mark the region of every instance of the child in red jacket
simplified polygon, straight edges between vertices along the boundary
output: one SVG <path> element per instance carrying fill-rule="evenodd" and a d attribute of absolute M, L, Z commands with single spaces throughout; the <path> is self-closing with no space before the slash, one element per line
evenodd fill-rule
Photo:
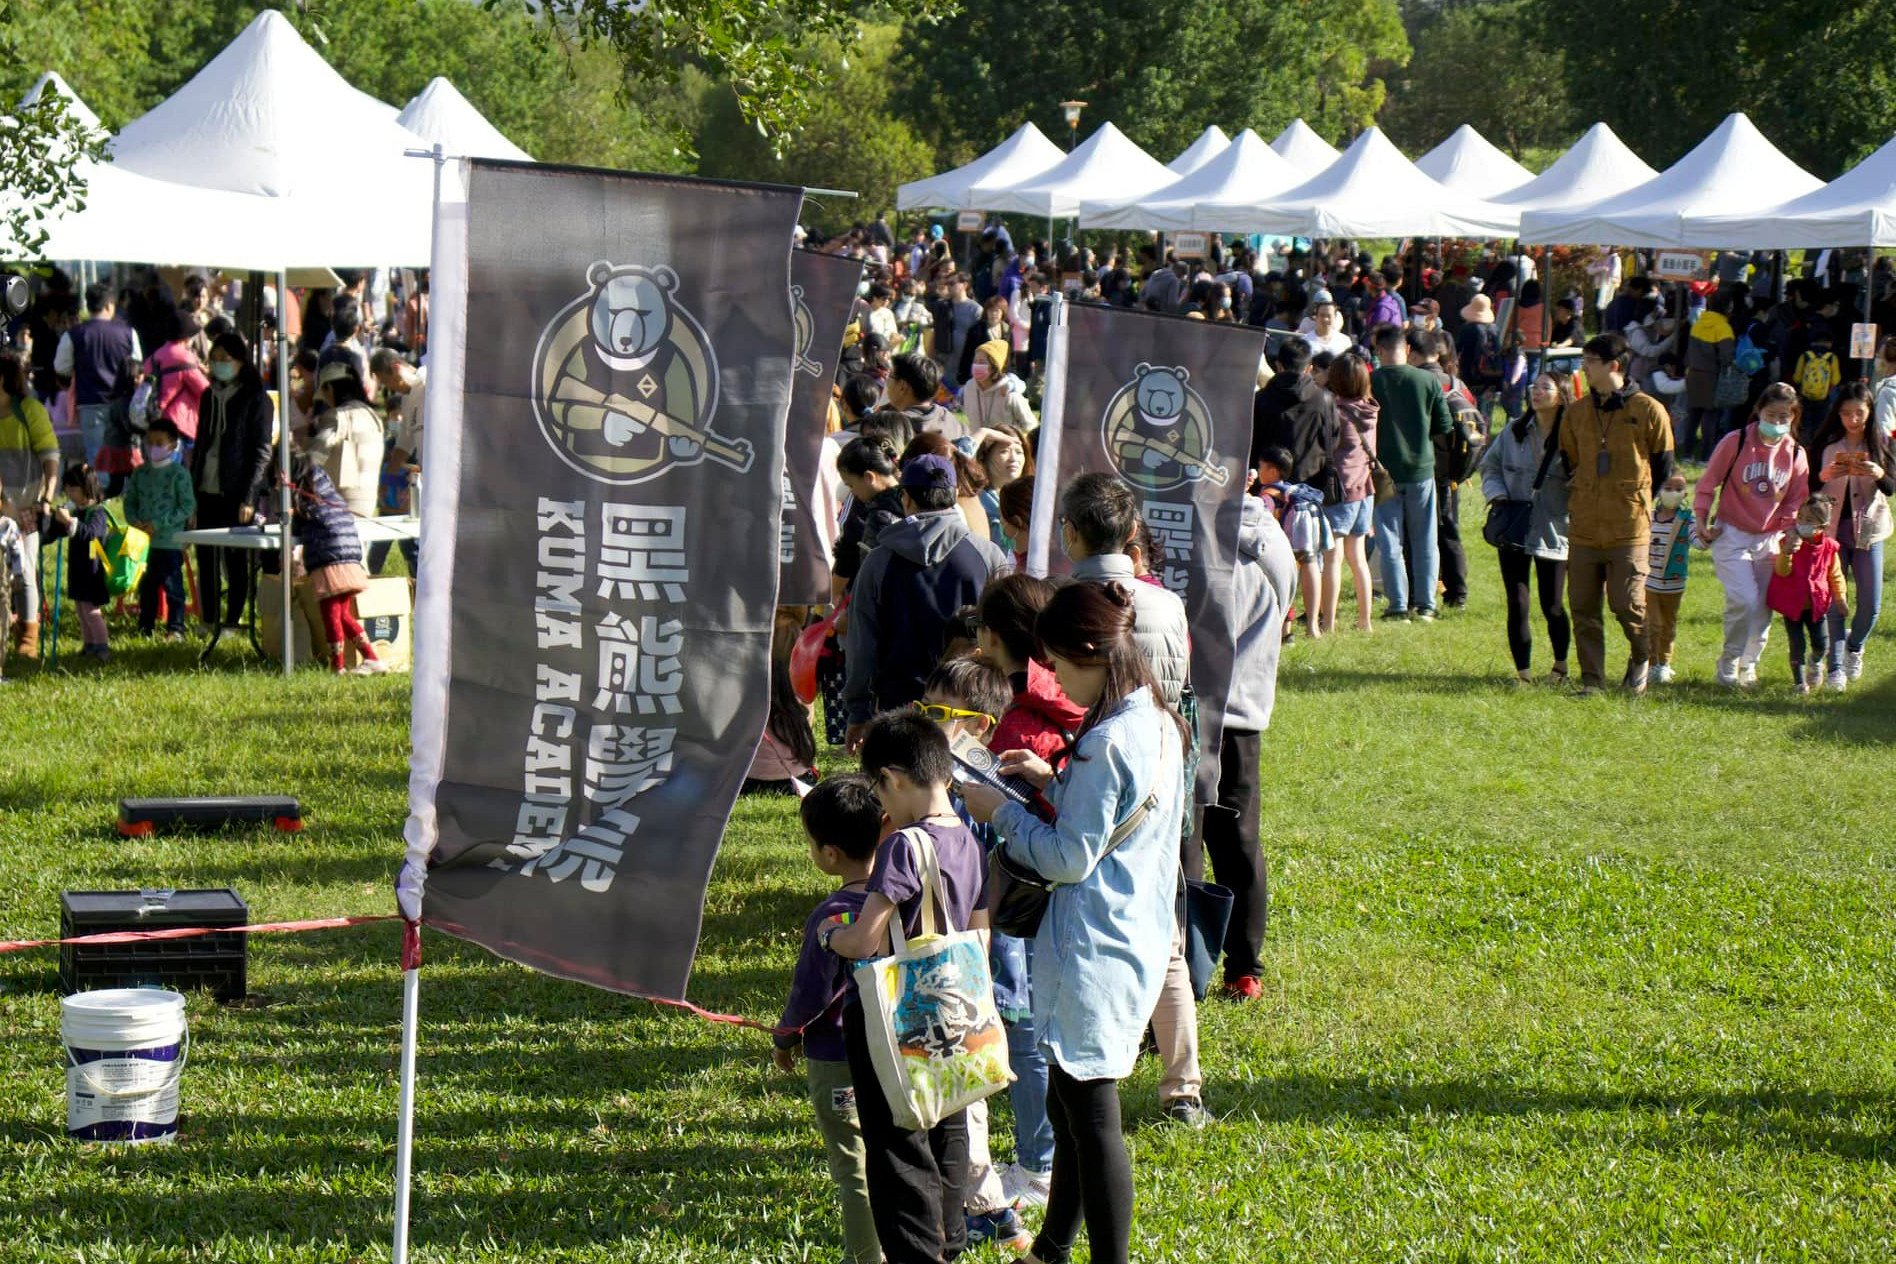
<path fill-rule="evenodd" d="M 1833 604 L 1843 610 L 1848 600 L 1837 542 L 1825 534 L 1834 501 L 1829 495 L 1812 495 L 1798 510 L 1795 531 L 1786 534 L 1774 564 L 1766 598 L 1770 609 L 1784 616 L 1795 694 L 1808 694 L 1824 680 L 1824 660 L 1828 646 L 1825 617 Z M 1806 641 L 1809 647 L 1809 665 L 1806 669 Z"/>

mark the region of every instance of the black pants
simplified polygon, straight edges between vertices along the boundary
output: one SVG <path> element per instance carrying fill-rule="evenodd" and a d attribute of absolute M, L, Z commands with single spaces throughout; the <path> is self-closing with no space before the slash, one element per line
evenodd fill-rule
<path fill-rule="evenodd" d="M 1444 586 L 1443 600 L 1457 605 L 1465 601 L 1468 595 L 1468 561 L 1459 530 L 1459 497 L 1456 490 L 1448 483 L 1438 479 L 1436 485 L 1438 550 L 1440 579 Z M 1430 609 L 1434 606 L 1433 594 L 1428 594 L 1424 605 Z M 1417 604 L 1412 594 L 1411 606 Z"/>
<path fill-rule="evenodd" d="M 1226 980 L 1261 974 L 1261 953 L 1268 920 L 1269 902 L 1267 864 L 1260 847 L 1260 733 L 1223 729 L 1220 753 L 1220 777 L 1217 802 L 1204 807 L 1202 833 L 1216 882 L 1233 892 L 1234 903 L 1224 942 L 1224 969 Z"/>
<path fill-rule="evenodd" d="M 963 1208 L 968 1172 L 968 1139 L 965 1112 L 958 1112 L 927 1131 L 908 1131 L 897 1126 L 878 1079 L 866 1039 L 863 1010 L 851 999 L 844 1007 L 845 1038 L 864 1146 L 867 1183 L 872 1215 L 887 1264 L 944 1264 L 959 1257 L 966 1250 L 967 1236 Z"/>
<path fill-rule="evenodd" d="M 1677 450 L 1679 456 L 1703 462 L 1708 459 L 1712 448 L 1721 437 L 1726 409 L 1690 407 L 1687 411 L 1678 437 Z"/>
<path fill-rule="evenodd" d="M 166 607 L 166 627 L 169 632 L 182 633 L 184 629 L 186 605 L 183 578 L 184 556 L 182 549 L 160 548 L 149 549 L 147 564 L 138 586 L 140 632 L 148 635 L 155 630 L 159 593 L 163 594 Z"/>
<path fill-rule="evenodd" d="M 1133 1198 L 1131 1166 L 1124 1142 L 1117 1080 L 1076 1080 L 1050 1060 L 1049 1065 L 1048 1113 L 1055 1139 L 1049 1198 L 1042 1226 L 1033 1246 L 1033 1255 L 1044 1264 L 1067 1264 L 1083 1219 L 1094 1264 L 1128 1264 Z"/>
<path fill-rule="evenodd" d="M 1530 583 L 1538 589 L 1540 609 L 1548 627 L 1554 662 L 1563 663 L 1567 660 L 1571 638 L 1571 623 L 1564 605 L 1566 582 L 1566 562 L 1531 556 L 1519 548 L 1498 549 L 1500 570 L 1506 596 L 1508 643 L 1517 671 L 1526 671 L 1531 665 L 1532 636 L 1530 606 Z"/>
<path fill-rule="evenodd" d="M 1784 617 L 1790 660 L 1794 676 L 1799 680 L 1806 660 L 1806 643 L 1808 639 L 1809 661 L 1822 665 L 1828 649 L 1828 631 L 1825 620 L 1811 618 L 1807 610 L 1805 616 L 1798 619 Z"/>
<path fill-rule="evenodd" d="M 250 562 L 242 551 L 201 546 L 197 549 L 200 616 L 207 625 L 215 623 L 219 609 L 220 571 L 225 579 L 224 623 L 234 626 L 244 624 L 251 588 Z M 238 511 L 242 503 L 236 499 L 210 493 L 199 493 L 197 500 L 197 526 L 203 529 L 229 528 L 239 525 Z"/>

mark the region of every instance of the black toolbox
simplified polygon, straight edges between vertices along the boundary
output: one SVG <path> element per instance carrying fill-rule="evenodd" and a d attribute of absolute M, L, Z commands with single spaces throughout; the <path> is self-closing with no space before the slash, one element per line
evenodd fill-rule
<path fill-rule="evenodd" d="M 247 934 L 231 931 L 192 937 L 90 945 L 63 944 L 60 953 L 60 985 L 63 992 L 155 985 L 173 989 L 207 988 L 221 1001 L 241 1000 L 246 994 Z M 248 906 L 233 888 L 185 890 L 67 891 L 61 894 L 60 939 L 113 932 L 162 930 L 189 927 L 236 927 L 249 923 Z"/>

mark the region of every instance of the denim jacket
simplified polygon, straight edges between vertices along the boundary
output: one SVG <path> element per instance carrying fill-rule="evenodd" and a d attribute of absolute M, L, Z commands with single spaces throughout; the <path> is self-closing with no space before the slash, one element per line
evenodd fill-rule
<path fill-rule="evenodd" d="M 1047 796 L 1059 817 L 1048 825 L 1017 804 L 1002 805 L 993 820 L 1008 854 L 1057 884 L 1033 945 L 1033 1014 L 1040 1042 L 1063 1071 L 1077 1079 L 1124 1078 L 1133 1068 L 1142 1034 L 1156 1005 L 1175 935 L 1183 771 L 1177 729 L 1143 688 L 1121 700 L 1080 741 L 1076 756 L 1048 787 Z M 1158 804 L 1115 851 L 1101 858 L 1114 827 L 1138 808 L 1150 793 Z"/>

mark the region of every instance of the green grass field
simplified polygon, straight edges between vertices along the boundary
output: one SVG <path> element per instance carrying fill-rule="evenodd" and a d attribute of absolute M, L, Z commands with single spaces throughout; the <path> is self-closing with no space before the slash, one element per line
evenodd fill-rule
<path fill-rule="evenodd" d="M 1865 679 L 1845 696 L 1792 697 L 1778 632 L 1756 693 L 1733 696 L 1710 684 L 1720 590 L 1703 562 L 1687 595 L 1678 683 L 1642 701 L 1511 685 L 1492 553 L 1477 543 L 1474 600 L 1434 626 L 1400 625 L 1289 649 L 1266 753 L 1266 837 L 1276 897 L 1264 1001 L 1209 1004 L 1201 1016 L 1213 1127 L 1196 1133 L 1159 1122 L 1150 1061 L 1125 1086 L 1138 1193 L 1134 1254 L 1141 1261 L 1888 1261 L 1896 1258 L 1896 858 L 1889 789 L 1896 766 L 1896 638 L 1873 640 Z M 414 1244 L 422 1261 L 831 1261 L 840 1255 L 832 1202 L 800 1081 L 769 1069 L 765 1038 L 532 974 L 432 934 L 424 976 Z M 253 943 L 250 1003 L 226 1008 L 193 994 L 183 1133 L 176 1148 L 90 1149 L 65 1140 L 55 953 L 0 955 L 0 1261 L 355 1261 L 388 1256 L 399 1018 L 396 928 L 380 925 Z M 54 936 L 61 889 L 235 885 L 259 920 L 389 911 L 405 806 L 407 682 L 302 675 L 287 683 L 235 650 L 212 671 L 192 671 L 190 649 L 125 642 L 111 666 L 32 674 L 0 691 L 0 938 Z M 774 1017 L 808 906 L 823 891 L 782 801 L 739 803 L 712 885 L 692 998 L 709 1007 Z M 300 795 L 308 832 L 119 841 L 110 828 L 121 795 L 267 791 Z"/>

